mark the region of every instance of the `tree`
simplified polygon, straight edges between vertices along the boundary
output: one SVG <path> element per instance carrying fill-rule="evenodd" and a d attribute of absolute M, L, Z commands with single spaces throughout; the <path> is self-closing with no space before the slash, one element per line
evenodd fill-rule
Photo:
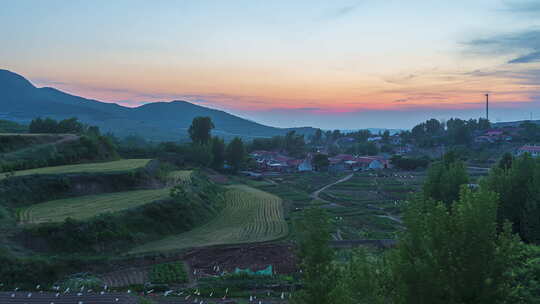
<path fill-rule="evenodd" d="M 329 164 L 328 156 L 324 154 L 316 154 L 313 158 L 312 162 L 314 167 L 316 171 L 321 171 L 327 169 L 330 163 Z"/>
<path fill-rule="evenodd" d="M 384 143 L 388 143 L 390 139 L 390 134 L 389 130 L 385 130 L 382 134 L 382 140 Z"/>
<path fill-rule="evenodd" d="M 215 128 L 215 127 L 210 117 L 203 117 L 199 116 L 194 118 L 188 132 L 194 144 L 206 144 L 210 142 L 211 136 L 211 130 Z"/>
<path fill-rule="evenodd" d="M 292 303 L 299 304 L 325 304 L 334 303 L 332 298 L 331 293 L 335 288 L 336 284 L 335 270 L 332 263 L 334 257 L 334 253 L 333 249 L 329 247 L 331 224 L 330 219 L 325 210 L 318 208 L 309 208 L 304 211 L 304 217 L 296 223 L 297 230 L 299 234 L 299 249 L 298 254 L 302 271 L 302 277 L 303 289 L 295 294 Z"/>
<path fill-rule="evenodd" d="M 223 167 L 225 160 L 225 145 L 224 140 L 216 136 L 215 135 L 212 139 L 211 145 L 212 155 L 213 155 L 212 168 L 217 169 L 223 169 Z"/>
<path fill-rule="evenodd" d="M 508 224 L 500 235 L 497 230 L 496 220 L 498 199 L 496 193 L 483 189 L 476 191 L 462 187 L 459 200 L 450 206 L 432 199 L 419 196 L 410 203 L 404 217 L 406 229 L 399 242 L 396 253 L 392 260 L 393 272 L 396 276 L 395 281 L 399 283 L 394 303 L 505 303 L 511 293 L 510 286 L 512 269 L 519 263 L 520 245 L 519 240 L 512 235 Z"/>
<path fill-rule="evenodd" d="M 297 135 L 295 131 L 293 130 L 294 131 L 289 131 L 286 135 L 284 139 L 284 149 L 291 155 L 296 156 L 300 156 L 304 151 L 305 144 L 304 137 L 303 135 Z"/>
<path fill-rule="evenodd" d="M 510 153 L 508 153 L 508 152 L 504 154 L 498 164 L 498 167 L 501 169 L 506 170 L 510 169 L 512 165 L 513 157 Z"/>
<path fill-rule="evenodd" d="M 226 159 L 228 164 L 231 168 L 233 172 L 237 171 L 243 166 L 245 159 L 245 151 L 244 146 L 242 141 L 239 137 L 235 137 L 228 145 L 226 151 Z"/>
<path fill-rule="evenodd" d="M 446 204 L 450 204 L 458 199 L 461 186 L 468 183 L 468 176 L 464 164 L 460 161 L 455 160 L 455 157 L 453 153 L 448 153 L 442 161 L 432 164 L 430 168 L 428 169 L 427 178 L 423 186 L 423 192 L 426 197 L 434 199 L 436 201 L 441 201 Z"/>
<path fill-rule="evenodd" d="M 322 140 L 322 130 L 317 128 L 312 138 L 312 143 L 315 144 L 320 144 Z"/>
<path fill-rule="evenodd" d="M 482 186 L 497 193 L 500 198 L 500 207 L 498 211 L 498 221 L 500 227 L 507 220 L 513 224 L 514 231 L 518 233 L 525 242 L 540 243 L 540 160 L 532 158 L 529 154 L 525 154 L 514 159 L 509 169 L 502 169 L 498 166 L 491 169 L 489 175 L 482 182 Z"/>

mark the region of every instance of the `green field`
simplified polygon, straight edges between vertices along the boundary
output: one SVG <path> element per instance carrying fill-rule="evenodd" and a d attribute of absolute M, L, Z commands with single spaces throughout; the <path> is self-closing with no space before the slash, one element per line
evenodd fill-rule
<path fill-rule="evenodd" d="M 94 195 L 56 200 L 37 204 L 18 210 L 18 218 L 20 222 L 33 224 L 51 222 L 61 222 L 69 217 L 80 220 L 89 218 L 102 213 L 119 211 L 143 205 L 154 201 L 168 198 L 170 193 L 169 187 L 155 190 L 140 190 Z"/>
<path fill-rule="evenodd" d="M 20 176 L 36 174 L 54 174 L 77 173 L 109 173 L 127 171 L 132 170 L 146 166 L 151 159 L 123 159 L 125 160 L 120 160 L 108 162 L 94 163 L 71 165 L 57 166 L 15 171 L 15 176 Z M 6 174 L 0 174 L 0 179 L 4 179 Z"/>
<path fill-rule="evenodd" d="M 165 238 L 161 240 L 149 243 L 134 249 L 131 253 L 136 253 L 177 250 L 187 248 L 213 245 L 257 242 L 273 240 L 287 235 L 288 227 L 283 215 L 282 200 L 275 195 L 243 185 L 228 186 L 229 190 L 226 193 L 226 206 L 217 218 L 204 225 L 182 234 Z"/>

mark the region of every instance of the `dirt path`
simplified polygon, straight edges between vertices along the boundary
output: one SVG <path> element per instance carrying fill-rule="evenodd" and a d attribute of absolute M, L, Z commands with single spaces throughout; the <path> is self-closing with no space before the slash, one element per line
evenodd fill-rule
<path fill-rule="evenodd" d="M 385 215 L 376 215 L 379 217 L 383 218 L 387 218 L 396 222 L 400 224 L 400 225 L 403 224 L 403 221 L 399 218 L 389 213 L 384 211 L 384 209 L 376 206 L 371 206 L 381 211 L 385 212 Z M 380 190 L 380 185 L 377 178 L 374 179 L 374 184 L 376 185 L 377 189 L 377 193 L 382 193 L 381 188 Z"/>
<path fill-rule="evenodd" d="M 348 180 L 354 176 L 354 173 L 352 173 L 339 180 L 330 184 L 326 185 L 318 190 L 317 190 L 310 195 L 310 196 L 312 199 L 316 199 L 327 202 L 325 201 L 327 200 L 322 199 L 319 197 L 320 193 L 333 186 L 340 183 L 344 182 Z"/>

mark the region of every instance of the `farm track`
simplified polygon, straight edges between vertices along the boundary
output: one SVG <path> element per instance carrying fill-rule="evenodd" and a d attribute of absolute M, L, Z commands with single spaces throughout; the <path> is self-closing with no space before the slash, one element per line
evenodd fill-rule
<path fill-rule="evenodd" d="M 216 218 L 204 225 L 179 235 L 168 237 L 158 241 L 146 244 L 134 249 L 131 253 L 136 253 L 177 250 L 188 248 L 227 244 L 235 244 L 270 241 L 283 237 L 288 234 L 288 226 L 284 219 L 282 200 L 278 197 L 269 193 L 244 185 L 228 186 L 229 190 L 225 193 L 226 206 Z"/>
<path fill-rule="evenodd" d="M 310 195 L 311 198 L 315 200 L 319 200 L 324 201 L 329 203 L 329 202 L 319 197 L 320 193 L 335 185 L 346 181 L 350 179 L 354 176 L 354 173 L 352 173 L 337 181 L 324 186 L 318 190 L 317 190 Z"/>

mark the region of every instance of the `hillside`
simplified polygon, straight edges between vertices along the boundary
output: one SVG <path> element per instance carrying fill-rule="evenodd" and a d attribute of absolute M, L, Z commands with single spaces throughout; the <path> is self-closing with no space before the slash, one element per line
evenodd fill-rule
<path fill-rule="evenodd" d="M 293 128 L 289 129 L 270 127 L 235 116 L 225 112 L 200 106 L 184 101 L 158 102 L 146 104 L 135 108 L 124 107 L 113 103 L 102 102 L 68 94 L 53 88 L 46 87 L 38 88 L 20 75 L 9 71 L 0 69 L 0 119 L 7 119 L 22 122 L 27 122 L 36 117 L 49 117 L 57 119 L 76 117 L 86 123 L 99 126 L 105 132 L 112 132 L 119 136 L 135 134 L 143 136 L 152 140 L 174 140 L 187 138 L 187 130 L 193 118 L 197 116 L 207 116 L 211 117 L 216 127 L 214 134 L 228 138 L 238 135 L 245 138 L 264 137 L 269 137 L 277 135 L 283 135 L 291 129 L 307 135 L 314 133 L 314 128 Z"/>

